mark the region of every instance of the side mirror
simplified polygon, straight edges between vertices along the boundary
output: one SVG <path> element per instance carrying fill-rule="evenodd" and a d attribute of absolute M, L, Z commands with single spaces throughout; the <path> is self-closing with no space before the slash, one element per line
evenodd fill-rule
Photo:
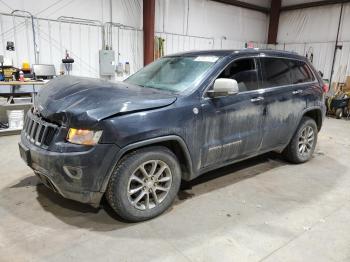
<path fill-rule="evenodd" d="M 324 75 L 322 71 L 318 71 L 318 72 L 320 75 L 322 79 Z"/>
<path fill-rule="evenodd" d="M 213 86 L 213 89 L 207 92 L 208 96 L 212 98 L 221 97 L 238 94 L 239 90 L 237 81 L 233 79 L 219 78 L 220 79 L 216 79 Z"/>

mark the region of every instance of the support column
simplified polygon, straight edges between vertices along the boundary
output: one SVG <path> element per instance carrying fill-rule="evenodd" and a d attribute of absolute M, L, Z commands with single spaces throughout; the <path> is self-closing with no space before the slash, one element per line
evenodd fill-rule
<path fill-rule="evenodd" d="M 143 23 L 144 45 L 144 65 L 146 65 L 154 61 L 154 43 L 155 13 L 155 0 L 143 0 Z"/>
<path fill-rule="evenodd" d="M 277 38 L 279 21 L 281 6 L 281 0 L 272 0 L 271 3 L 270 17 L 268 35 L 268 44 L 277 44 Z"/>

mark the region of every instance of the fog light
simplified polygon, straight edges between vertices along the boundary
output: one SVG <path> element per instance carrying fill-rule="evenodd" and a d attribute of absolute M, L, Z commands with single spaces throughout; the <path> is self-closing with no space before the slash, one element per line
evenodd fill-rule
<path fill-rule="evenodd" d="M 70 178 L 78 180 L 79 179 L 81 179 L 82 175 L 82 169 L 83 168 L 79 167 L 63 166 L 63 169 L 64 171 Z"/>

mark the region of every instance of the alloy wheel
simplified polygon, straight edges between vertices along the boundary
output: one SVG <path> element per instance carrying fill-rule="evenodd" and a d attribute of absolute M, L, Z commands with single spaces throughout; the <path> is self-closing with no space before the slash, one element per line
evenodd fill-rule
<path fill-rule="evenodd" d="M 314 131 L 312 127 L 308 126 L 306 126 L 302 131 L 300 137 L 299 136 L 298 147 L 299 152 L 302 156 L 306 156 L 309 155 L 313 148 L 315 137 Z"/>
<path fill-rule="evenodd" d="M 168 165 L 164 162 L 160 160 L 151 160 L 143 163 L 137 167 L 130 177 L 128 183 L 128 198 L 131 204 L 136 208 L 140 210 L 145 210 L 154 208 L 163 202 L 168 194 L 171 187 L 172 181 L 172 174 L 170 169 Z"/>

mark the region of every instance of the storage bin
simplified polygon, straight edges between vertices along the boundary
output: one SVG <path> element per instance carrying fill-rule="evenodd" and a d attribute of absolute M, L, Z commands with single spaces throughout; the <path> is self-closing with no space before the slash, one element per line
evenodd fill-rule
<path fill-rule="evenodd" d="M 24 118 L 24 110 L 7 110 L 7 112 L 9 127 L 11 129 L 16 129 L 23 128 Z"/>
<path fill-rule="evenodd" d="M 8 103 L 7 102 L 8 99 L 4 97 L 0 97 L 0 105 L 4 105 Z"/>
<path fill-rule="evenodd" d="M 30 97 L 14 97 L 13 100 L 15 104 L 24 104 L 31 103 L 32 98 Z"/>

